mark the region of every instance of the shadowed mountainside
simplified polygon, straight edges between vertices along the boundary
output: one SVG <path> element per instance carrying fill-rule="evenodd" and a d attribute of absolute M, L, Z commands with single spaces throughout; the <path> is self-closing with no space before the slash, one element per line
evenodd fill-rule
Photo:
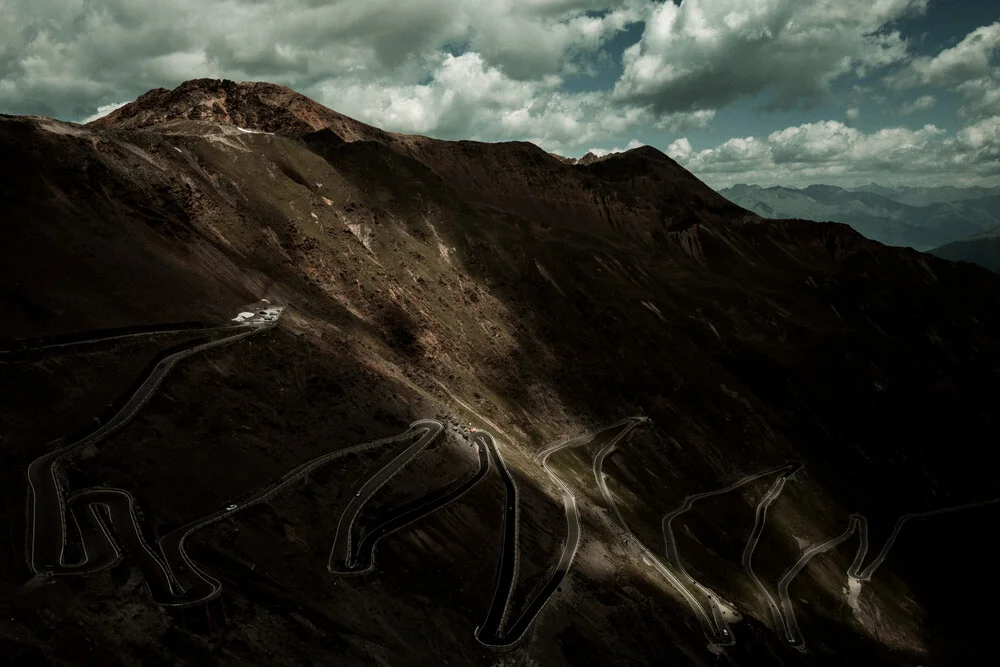
<path fill-rule="evenodd" d="M 806 548 L 844 532 L 853 511 L 867 515 L 872 544 L 883 543 L 899 515 L 998 497 L 1000 486 L 980 455 L 1000 434 L 1000 277 L 983 269 L 869 241 L 845 225 L 764 219 L 723 199 L 662 153 L 647 147 L 573 165 L 526 143 L 451 142 L 388 133 L 354 121 L 278 85 L 200 80 L 153 91 L 86 127 L 40 118 L 0 117 L 2 341 L 173 322 L 223 323 L 261 297 L 287 307 L 274 330 L 181 362 L 128 427 L 64 463 L 65 485 L 74 489 L 107 485 L 131 490 L 150 539 L 213 511 L 323 452 L 397 433 L 410 421 L 443 413 L 493 433 L 522 494 L 518 601 L 556 564 L 566 527 L 560 492 L 532 457 L 554 441 L 641 413 L 653 420 L 608 458 L 603 471 L 633 531 L 661 557 L 660 520 L 690 496 L 794 460 L 804 465 L 771 506 L 753 561 L 771 588 Z M 548 461 L 575 489 L 584 533 L 574 566 L 512 657 L 486 648 L 472 638 L 485 617 L 500 547 L 503 488 L 495 472 L 458 502 L 383 541 L 373 574 L 341 578 L 325 570 L 336 511 L 350 501 L 356 482 L 387 464 L 392 451 L 345 457 L 282 496 L 192 536 L 190 555 L 225 586 L 217 606 L 174 616 L 154 605 L 127 558 L 108 574 L 36 586 L 25 563 L 25 467 L 58 437 L 79 432 L 110 409 L 169 343 L 153 339 L 51 352 L 0 364 L 0 388 L 18 387 L 19 399 L 0 402 L 5 524 L 0 605 L 4 652 L 25 661 L 71 664 L 85 651 L 101 664 L 214 663 L 459 664 L 602 664 L 716 664 L 696 618 L 615 524 L 580 449 L 557 453 Z M 763 491 L 752 485 L 705 507 L 675 527 L 687 570 L 743 615 L 727 653 L 736 664 L 840 665 L 848 654 L 867 664 L 953 664 L 990 656 L 989 638 L 953 612 L 999 592 L 988 576 L 966 588 L 939 572 L 986 567 L 978 523 L 997 519 L 987 511 L 914 525 L 857 600 L 847 595 L 852 542 L 806 567 L 792 591 L 809 653 L 792 650 L 738 560 Z M 403 503 L 475 470 L 468 434 L 454 429 L 379 491 Z M 932 539 L 942 524 L 951 538 Z"/>

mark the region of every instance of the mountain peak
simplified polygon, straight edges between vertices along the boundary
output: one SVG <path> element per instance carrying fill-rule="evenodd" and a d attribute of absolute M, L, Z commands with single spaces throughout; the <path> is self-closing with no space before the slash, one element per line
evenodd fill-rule
<path fill-rule="evenodd" d="M 652 146 L 644 145 L 616 154 L 619 155 L 637 157 L 648 157 L 658 159 L 667 158 L 665 159 L 671 160 L 666 154 Z"/>
<path fill-rule="evenodd" d="M 236 82 L 231 80 L 201 78 L 183 82 L 174 89 L 156 88 L 145 93 L 132 102 L 89 124 L 99 128 L 141 129 L 172 121 L 197 121 L 227 124 L 249 129 L 286 135 L 297 135 L 329 128 L 346 140 L 375 139 L 384 133 L 377 129 L 338 113 L 311 99 L 284 86 L 266 82 Z"/>
<path fill-rule="evenodd" d="M 415 159 L 470 202 L 556 225 L 572 225 L 580 228 L 630 230 L 639 237 L 650 239 L 654 228 L 649 221 L 662 228 L 683 218 L 685 224 L 721 222 L 728 217 L 740 219 L 747 213 L 717 194 L 664 153 L 648 145 L 602 156 L 592 152 L 577 160 L 551 155 L 532 143 L 521 141 L 490 143 L 475 141 L 449 141 L 388 132 L 349 118 L 289 88 L 266 82 L 245 82 L 202 78 L 183 82 L 174 89 L 157 88 L 89 125 L 93 128 L 200 134 L 215 123 L 295 138 L 308 137 L 309 146 L 326 145 L 325 151 L 335 144 L 363 141 L 378 145 L 382 155 L 391 160 L 390 153 Z M 568 218 L 564 202 L 590 196 L 594 186 L 604 191 L 603 197 L 619 203 L 613 208 L 593 207 Z"/>

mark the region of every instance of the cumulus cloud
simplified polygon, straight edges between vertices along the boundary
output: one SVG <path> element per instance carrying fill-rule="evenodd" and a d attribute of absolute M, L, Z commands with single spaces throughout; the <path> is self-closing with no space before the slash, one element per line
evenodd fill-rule
<path fill-rule="evenodd" d="M 956 142 L 963 153 L 974 155 L 976 162 L 992 166 L 996 173 L 1000 172 L 1000 116 L 993 116 L 982 120 L 959 131 L 956 136 Z M 953 156 L 953 162 L 962 155 Z"/>
<path fill-rule="evenodd" d="M 569 154 L 580 153 L 582 147 L 622 136 L 639 127 L 653 127 L 667 131 L 681 131 L 707 127 L 714 117 L 714 110 L 657 114 L 644 107 L 613 104 L 605 91 L 569 92 L 562 90 L 562 79 L 555 74 L 528 81 L 510 77 L 497 66 L 490 66 L 483 54 L 468 52 L 458 56 L 443 53 L 429 80 L 415 84 L 399 84 L 388 78 L 373 80 L 343 79 L 321 84 L 311 91 L 315 98 L 347 114 L 396 131 L 423 134 L 431 133 L 439 138 L 494 140 L 522 139 L 537 143 L 547 150 Z"/>
<path fill-rule="evenodd" d="M 603 157 L 607 155 L 625 152 L 647 145 L 635 139 L 631 139 L 625 147 L 618 147 L 609 149 L 591 148 L 586 152 L 593 154 L 598 157 Z"/>
<path fill-rule="evenodd" d="M 598 50 L 610 38 L 639 17 L 643 0 L 409 0 L 400 3 L 395 0 L 177 0 L 167 3 L 149 3 L 142 0 L 5 0 L 0 15 L 0 108 L 12 113 L 34 113 L 81 119 L 99 105 L 133 97 L 153 87 L 171 87 L 186 79 L 205 76 L 275 81 L 305 91 L 337 80 L 390 78 L 398 84 L 419 82 L 444 52 L 476 52 L 491 66 L 513 79 L 530 81 L 578 71 L 580 60 Z"/>
<path fill-rule="evenodd" d="M 878 161 L 862 144 L 880 141 L 886 168 L 903 175 L 918 173 L 921 145 L 943 164 L 947 147 L 957 153 L 943 179 L 965 168 L 973 175 L 986 173 L 995 146 L 993 118 L 1000 116 L 1000 75 L 993 63 L 1000 23 L 981 28 L 938 56 L 909 59 L 905 42 L 892 26 L 907 14 L 924 11 L 928 0 L 537 0 L 179 0 L 163 4 L 133 0 L 0 0 L 0 112 L 41 114 L 69 120 L 88 121 L 151 89 L 198 77 L 273 81 L 293 88 L 333 108 L 386 129 L 454 139 L 528 140 L 565 155 L 583 155 L 587 146 L 631 146 L 633 141 L 670 141 L 668 153 L 715 174 L 744 173 L 761 166 L 794 179 L 812 169 L 818 174 L 849 173 L 854 158 L 867 170 Z M 819 101 L 840 77 L 858 77 L 844 120 L 855 121 L 875 93 L 863 78 L 889 65 L 899 68 L 893 85 L 945 85 L 961 94 L 966 127 L 958 134 L 894 128 L 866 135 L 841 124 L 814 124 L 783 129 L 766 137 L 739 136 L 708 150 L 695 151 L 684 133 L 715 128 L 716 110 L 742 97 L 762 98 L 774 109 Z M 927 93 L 901 109 L 903 113 L 928 109 L 936 97 Z M 626 35 L 638 40 L 622 52 L 607 49 Z M 873 123 L 883 111 L 873 104 L 865 119 Z M 581 83 L 598 70 L 597 86 Z"/>
<path fill-rule="evenodd" d="M 965 118 L 985 118 L 1000 112 L 1000 20 L 990 25 L 979 27 L 968 34 L 955 46 L 941 51 L 937 55 L 914 58 L 906 67 L 887 78 L 888 83 L 897 90 L 923 86 L 935 86 L 961 93 L 964 102 L 959 111 Z M 925 94 L 917 102 L 933 97 Z"/>
<path fill-rule="evenodd" d="M 927 110 L 933 107 L 936 102 L 936 98 L 934 95 L 926 94 L 909 103 L 902 105 L 899 110 L 899 115 L 911 115 L 918 112 Z"/>
<path fill-rule="evenodd" d="M 671 1 L 652 6 L 640 42 L 624 51 L 624 72 L 614 88 L 617 99 L 653 104 L 657 109 L 673 111 L 698 108 L 715 108 L 743 97 L 770 94 L 770 106 L 781 109 L 822 99 L 835 79 L 849 73 L 864 75 L 870 70 L 901 61 L 907 54 L 905 44 L 897 31 L 884 31 L 885 25 L 910 13 L 925 10 L 928 0 L 843 0 L 833 3 L 822 0 L 770 0 L 761 3 L 742 0 L 686 0 L 679 4 Z"/>
<path fill-rule="evenodd" d="M 95 113 L 81 120 L 80 123 L 85 124 L 103 117 L 120 108 L 128 104 L 127 100 L 122 102 L 117 102 L 98 106 Z"/>
<path fill-rule="evenodd" d="M 338 110 L 391 130 L 425 133 L 445 138 L 522 139 L 537 141 L 551 150 L 571 150 L 593 142 L 620 139 L 640 123 L 675 132 L 708 124 L 715 111 L 703 109 L 677 114 L 656 114 L 640 105 L 614 104 L 608 91 L 571 92 L 563 89 L 564 77 L 581 74 L 609 39 L 643 16 L 647 0 L 440 0 L 272 0 L 188 0 L 151 4 L 137 0 L 59 0 L 6 0 L 0 16 L 0 112 L 46 115 L 85 122 L 122 99 L 132 99 L 154 87 L 172 87 L 187 79 L 203 77 L 274 81 L 291 87 Z"/>
<path fill-rule="evenodd" d="M 685 161 L 692 155 L 693 149 L 689 140 L 685 137 L 681 137 L 670 144 L 665 153 L 670 157 L 678 161 Z"/>
<path fill-rule="evenodd" d="M 779 130 L 763 138 L 750 137 L 729 139 L 716 147 L 695 151 L 686 139 L 677 140 L 668 147 L 667 153 L 714 187 L 724 187 L 735 183 L 782 184 L 838 183 L 847 184 L 869 182 L 874 178 L 891 183 L 910 184 L 947 182 L 964 184 L 993 183 L 1000 174 L 1000 116 L 994 116 L 965 127 L 952 135 L 930 123 L 916 130 L 900 127 L 888 128 L 866 133 L 837 121 L 808 123 Z"/>
<path fill-rule="evenodd" d="M 600 92 L 567 93 L 560 90 L 561 79 L 554 75 L 531 81 L 522 81 L 509 77 L 497 67 L 488 65 L 482 54 L 469 52 L 458 56 L 444 54 L 430 81 L 416 84 L 396 84 L 386 79 L 369 82 L 354 80 L 319 85 L 315 92 L 317 98 L 343 112 L 395 130 L 414 133 L 433 133 L 441 138 L 508 139 L 526 139 L 553 151 L 562 151 L 624 134 L 637 127 L 656 121 L 648 110 L 635 107 L 616 107 L 609 104 L 608 96 Z M 680 113 L 676 119 L 661 118 L 660 122 L 689 127 L 704 121 L 704 117 Z"/>
<path fill-rule="evenodd" d="M 995 57 L 1000 49 L 1000 21 L 990 25 L 980 27 L 971 32 L 955 46 L 944 50 L 932 57 L 920 57 L 913 59 L 905 69 L 891 77 L 890 81 L 894 86 L 902 88 L 931 84 L 941 86 L 954 86 L 970 80 L 985 78 L 995 69 Z"/>
<path fill-rule="evenodd" d="M 990 74 L 982 78 L 967 81 L 957 86 L 955 90 L 964 96 L 964 104 L 960 111 L 965 117 L 982 117 L 1000 114 L 1000 72 L 995 70 Z"/>
<path fill-rule="evenodd" d="M 601 47 L 607 39 L 642 17 L 640 9 L 645 3 L 637 1 L 613 2 L 606 3 L 568 0 L 543 0 L 539 1 L 494 0 L 485 3 L 465 2 L 478 13 L 469 46 L 485 57 L 488 62 L 497 66 L 510 76 L 519 79 L 530 79 L 536 77 L 540 71 L 551 72 L 563 69 L 572 73 L 580 68 L 578 58 L 582 53 L 592 53 Z M 603 9 L 602 17 L 580 11 L 586 9 Z"/>

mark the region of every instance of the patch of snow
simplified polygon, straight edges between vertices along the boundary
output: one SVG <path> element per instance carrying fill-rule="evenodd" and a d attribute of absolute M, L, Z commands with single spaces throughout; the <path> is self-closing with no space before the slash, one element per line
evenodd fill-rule
<path fill-rule="evenodd" d="M 232 318 L 232 321 L 239 322 L 244 322 L 249 320 L 254 317 L 254 312 L 248 312 L 244 311 L 239 313 L 235 318 Z"/>

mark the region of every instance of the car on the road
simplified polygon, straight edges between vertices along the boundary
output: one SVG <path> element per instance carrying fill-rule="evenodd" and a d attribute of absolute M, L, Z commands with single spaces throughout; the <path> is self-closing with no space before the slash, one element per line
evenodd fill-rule
<path fill-rule="evenodd" d="M 226 511 L 232 511 L 238 508 L 238 504 L 233 503 L 226 506 Z"/>

